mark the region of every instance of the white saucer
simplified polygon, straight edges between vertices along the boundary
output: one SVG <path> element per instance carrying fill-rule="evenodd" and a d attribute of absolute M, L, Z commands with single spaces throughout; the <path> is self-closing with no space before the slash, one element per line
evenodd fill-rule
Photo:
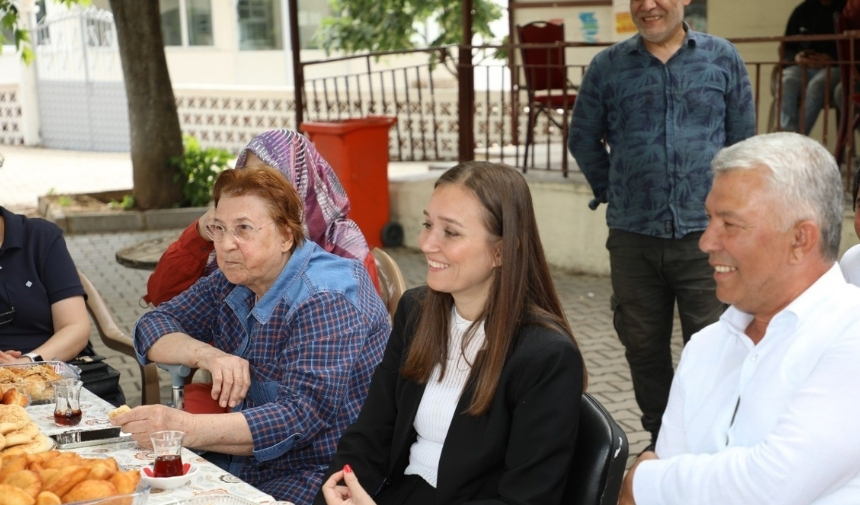
<path fill-rule="evenodd" d="M 146 468 L 152 469 L 152 464 L 140 469 L 141 479 L 148 483 L 154 488 L 165 490 L 181 487 L 189 483 L 197 471 L 197 466 L 193 463 L 189 463 L 190 467 L 187 473 L 183 475 L 174 477 L 160 478 L 152 477 L 146 474 L 144 470 Z"/>

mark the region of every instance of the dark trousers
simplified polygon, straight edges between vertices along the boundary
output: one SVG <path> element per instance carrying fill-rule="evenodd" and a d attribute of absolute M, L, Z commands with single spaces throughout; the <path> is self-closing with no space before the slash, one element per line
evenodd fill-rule
<path fill-rule="evenodd" d="M 670 347 L 675 303 L 677 303 L 684 343 L 695 333 L 718 319 L 727 306 L 716 298 L 712 267 L 708 263 L 708 256 L 697 248 L 702 232 L 691 233 L 680 239 L 667 239 L 610 229 L 607 245 L 610 254 L 611 276 L 613 291 L 611 303 L 614 314 L 614 325 L 620 340 L 625 347 L 636 399 L 641 410 L 643 427 L 652 434 L 652 441 L 656 440 L 668 399 L 674 372 Z"/>
<path fill-rule="evenodd" d="M 433 487 L 422 478 L 416 475 L 405 475 L 395 484 L 379 493 L 374 499 L 377 505 L 434 505 L 436 502 L 436 489 Z"/>

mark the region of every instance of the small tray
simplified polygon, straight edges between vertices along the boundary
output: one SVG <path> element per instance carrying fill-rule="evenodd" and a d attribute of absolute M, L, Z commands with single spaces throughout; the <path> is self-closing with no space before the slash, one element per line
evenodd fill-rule
<path fill-rule="evenodd" d="M 10 387 L 14 387 L 31 398 L 31 405 L 37 405 L 51 403 L 55 400 L 51 380 L 34 380 L 32 376 L 26 379 L 22 375 L 27 369 L 48 365 L 62 378 L 71 379 L 80 379 L 79 369 L 62 361 L 53 360 L 43 362 L 0 365 L 0 394 Z M 9 375 L 9 371 L 14 372 Z M 13 380 L 21 380 L 16 382 Z"/>

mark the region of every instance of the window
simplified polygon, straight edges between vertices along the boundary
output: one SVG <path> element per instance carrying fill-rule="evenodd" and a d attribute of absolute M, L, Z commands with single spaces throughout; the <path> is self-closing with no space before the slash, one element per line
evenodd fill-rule
<path fill-rule="evenodd" d="M 321 2 L 314 0 L 299 0 L 298 7 L 298 22 L 300 47 L 303 49 L 319 49 L 313 38 L 316 33 L 319 29 L 323 18 L 331 15 L 331 9 L 327 2 Z"/>
<path fill-rule="evenodd" d="M 2 43 L 4 45 L 14 45 L 14 35 L 12 29 L 4 26 L 0 25 L 0 31 L 4 39 Z M 37 10 L 36 17 L 36 23 L 40 22 L 45 16 L 45 0 L 36 0 L 35 5 Z M 25 28 L 27 25 L 25 20 L 21 19 L 20 14 L 17 23 L 18 27 Z M 6 15 L 6 10 L 0 9 L 0 20 Z M 34 34 L 30 33 L 31 41 L 35 40 Z"/>
<path fill-rule="evenodd" d="M 210 0 L 160 0 L 160 5 L 162 32 L 165 46 L 213 46 L 211 6 Z"/>
<path fill-rule="evenodd" d="M 283 49 L 282 34 L 281 9 L 280 2 L 276 0 L 238 0 L 237 7 L 239 30 L 239 44 L 240 50 L 252 50 Z"/>

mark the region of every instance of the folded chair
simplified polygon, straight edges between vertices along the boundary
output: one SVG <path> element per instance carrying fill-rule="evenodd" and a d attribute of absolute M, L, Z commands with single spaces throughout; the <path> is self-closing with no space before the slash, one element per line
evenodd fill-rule
<path fill-rule="evenodd" d="M 132 339 L 120 330 L 99 292 L 91 282 L 79 269 L 78 272 L 79 276 L 84 289 L 87 294 L 87 309 L 96 327 L 101 340 L 108 348 L 125 354 L 137 361 Z M 157 370 L 154 364 L 140 366 L 142 398 L 141 405 L 160 403 L 160 391 Z"/>
<path fill-rule="evenodd" d="M 567 135 L 569 124 L 569 113 L 573 108 L 577 96 L 576 87 L 568 80 L 565 55 L 564 38 L 564 25 L 540 21 L 517 26 L 521 56 L 528 96 L 528 119 L 523 167 L 528 166 L 528 157 L 530 146 L 532 150 L 532 167 L 534 163 L 534 131 L 538 115 L 544 114 L 551 123 L 562 131 L 562 162 L 563 172 L 566 177 L 568 168 L 567 145 Z"/>

